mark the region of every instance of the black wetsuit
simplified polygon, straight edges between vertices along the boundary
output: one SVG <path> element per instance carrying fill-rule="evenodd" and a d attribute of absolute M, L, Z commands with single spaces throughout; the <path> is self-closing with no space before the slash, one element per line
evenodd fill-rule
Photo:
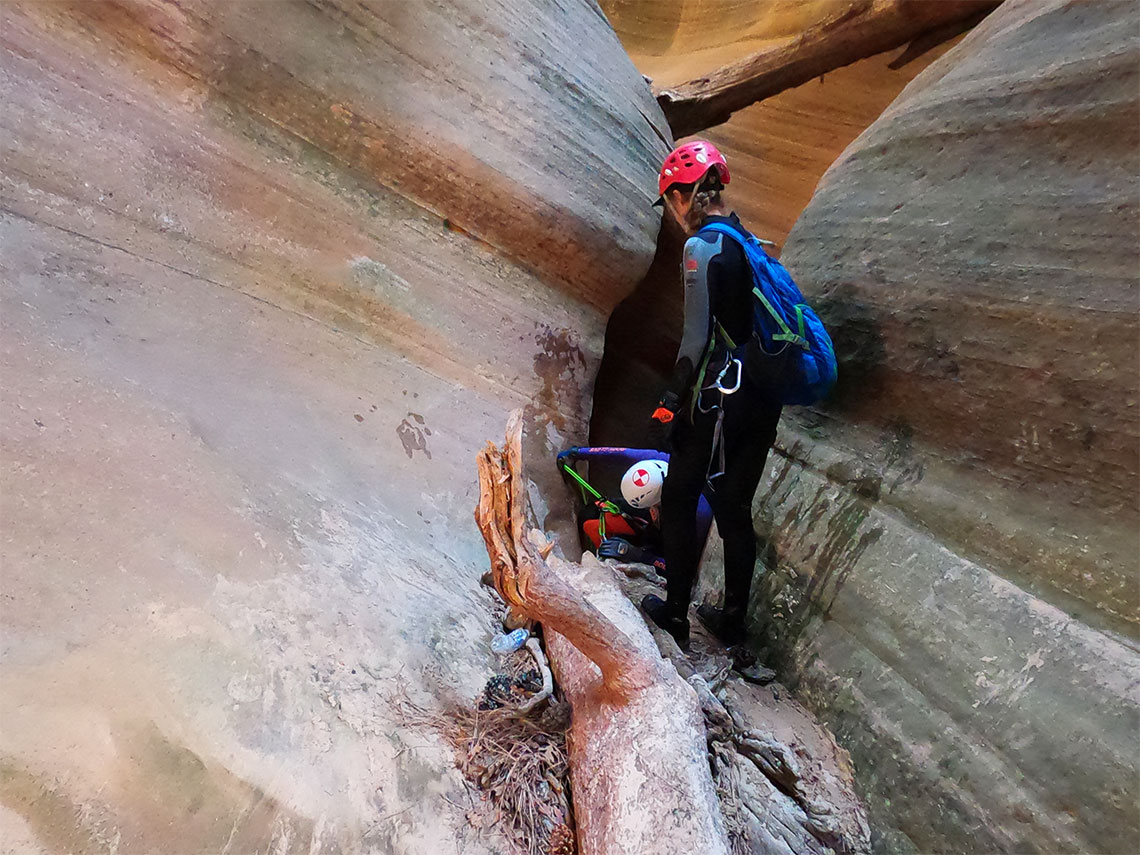
<path fill-rule="evenodd" d="M 727 348 L 713 334 L 717 321 L 734 342 L 743 343 L 751 336 L 752 317 L 751 292 L 753 284 L 751 269 L 741 247 L 729 237 L 714 233 L 694 236 L 686 242 L 684 256 L 685 315 L 683 336 L 669 390 L 681 404 L 670 435 L 672 453 L 662 495 L 661 518 L 668 583 L 667 604 L 670 617 L 686 618 L 703 545 L 696 535 L 696 508 L 710 472 L 710 463 L 719 471 L 719 455 L 712 461 L 717 412 L 702 413 L 698 402 L 707 407 L 722 400 L 716 391 L 705 392 L 700 402 L 696 400 L 699 369 L 709 356 L 703 385 L 713 382 L 727 358 Z M 724 473 L 715 478 L 709 497 L 724 546 L 725 610 L 728 619 L 744 623 L 756 558 L 756 546 L 751 505 L 775 436 L 782 405 L 765 398 L 745 375 L 738 393 L 723 398 L 724 418 L 722 429 L 725 457 Z M 739 219 L 735 215 L 710 217 L 709 222 L 722 222 L 742 231 Z"/>

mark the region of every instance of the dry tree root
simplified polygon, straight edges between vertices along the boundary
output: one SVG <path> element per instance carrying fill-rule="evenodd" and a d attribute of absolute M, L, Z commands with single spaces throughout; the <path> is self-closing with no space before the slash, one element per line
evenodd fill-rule
<path fill-rule="evenodd" d="M 651 658 L 573 585 L 551 570 L 547 561 L 553 548 L 541 532 L 529 528 L 530 506 L 522 459 L 522 411 L 515 411 L 509 419 L 506 442 L 501 450 L 490 442 L 477 458 L 480 492 L 475 518 L 488 550 L 494 588 L 511 610 L 543 624 L 562 636 L 597 667 L 601 674 L 600 692 L 617 704 L 657 682 L 659 657 Z"/>
<path fill-rule="evenodd" d="M 701 661 L 695 647 L 689 654 L 683 653 L 668 633 L 654 629 L 654 637 L 663 656 L 670 660 L 696 693 L 706 725 L 708 755 L 724 819 L 732 855 L 744 855 L 755 852 L 793 852 L 800 855 L 864 855 L 870 851 L 870 833 L 865 810 L 851 789 L 850 798 L 831 803 L 814 787 L 792 748 L 746 719 L 732 702 L 733 690 L 724 701 L 718 695 L 717 684 L 725 686 L 727 674 L 718 664 L 716 655 Z M 626 593 L 640 592 L 630 585 Z"/>
<path fill-rule="evenodd" d="M 574 714 L 561 744 L 573 787 L 577 844 L 582 855 L 700 853 L 793 852 L 797 855 L 860 854 L 868 850 L 865 818 L 819 799 L 813 770 L 801 768 L 793 752 L 769 734 L 753 728 L 715 693 L 726 677 L 712 656 L 699 673 L 671 639 L 652 632 L 621 588 L 642 581 L 616 572 L 587 553 L 578 564 L 554 556 L 543 534 L 532 527 L 527 481 L 522 471 L 521 416 L 511 416 L 503 448 L 489 444 L 478 457 L 480 497 L 475 515 L 491 560 L 491 583 L 520 620 L 540 621 L 553 671 Z M 535 732 L 549 733 L 530 719 L 518 715 L 517 705 L 488 720 L 474 719 L 461 726 L 455 742 L 462 749 L 460 766 L 492 795 L 512 836 L 545 821 L 532 796 L 538 758 L 547 757 L 549 742 L 534 744 Z M 544 835 L 527 853 L 552 844 L 555 832 L 542 825 Z M 566 796 L 565 783 L 556 794 Z M 737 691 L 726 684 L 719 691 Z"/>
<path fill-rule="evenodd" d="M 527 714 L 553 695 L 553 677 L 546 658 L 542 650 L 539 640 L 535 638 L 529 638 L 526 643 L 526 648 L 530 653 L 539 671 L 541 682 L 541 689 L 532 697 L 521 704 L 517 710 L 519 714 Z"/>

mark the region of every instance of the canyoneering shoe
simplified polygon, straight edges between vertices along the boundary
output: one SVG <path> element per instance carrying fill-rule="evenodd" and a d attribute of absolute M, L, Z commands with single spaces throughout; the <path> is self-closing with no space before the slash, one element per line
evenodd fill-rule
<path fill-rule="evenodd" d="M 723 609 L 707 604 L 701 604 L 696 610 L 698 618 L 703 626 L 717 638 L 728 647 L 738 645 L 745 640 L 746 636 L 743 613 L 727 612 Z"/>
<path fill-rule="evenodd" d="M 746 681 L 760 685 L 765 685 L 775 680 L 776 676 L 775 671 L 760 664 L 757 659 L 756 655 L 742 646 L 738 645 L 729 649 L 728 652 L 732 659 L 732 669 Z"/>
<path fill-rule="evenodd" d="M 683 650 L 688 647 L 690 630 L 689 621 L 685 618 L 680 618 L 670 615 L 665 601 L 655 595 L 651 594 L 645 596 L 641 602 L 641 608 L 657 626 L 668 632 Z"/>

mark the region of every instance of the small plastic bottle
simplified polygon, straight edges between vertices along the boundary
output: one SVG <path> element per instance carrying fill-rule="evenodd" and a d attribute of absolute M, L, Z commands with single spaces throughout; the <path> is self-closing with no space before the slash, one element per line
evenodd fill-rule
<path fill-rule="evenodd" d="M 525 644 L 529 637 L 529 631 L 524 628 L 519 628 L 507 634 L 500 633 L 493 638 L 490 646 L 492 651 L 501 656 L 507 655 L 519 649 Z"/>

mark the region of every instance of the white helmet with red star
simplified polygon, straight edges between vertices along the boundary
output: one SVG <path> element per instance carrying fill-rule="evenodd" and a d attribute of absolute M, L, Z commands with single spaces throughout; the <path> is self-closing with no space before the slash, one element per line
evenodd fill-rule
<path fill-rule="evenodd" d="M 643 460 L 636 463 L 628 469 L 621 481 L 621 490 L 623 497 L 628 504 L 637 509 L 644 509 L 652 507 L 660 502 L 662 486 L 668 471 L 668 463 L 658 460 Z"/>

